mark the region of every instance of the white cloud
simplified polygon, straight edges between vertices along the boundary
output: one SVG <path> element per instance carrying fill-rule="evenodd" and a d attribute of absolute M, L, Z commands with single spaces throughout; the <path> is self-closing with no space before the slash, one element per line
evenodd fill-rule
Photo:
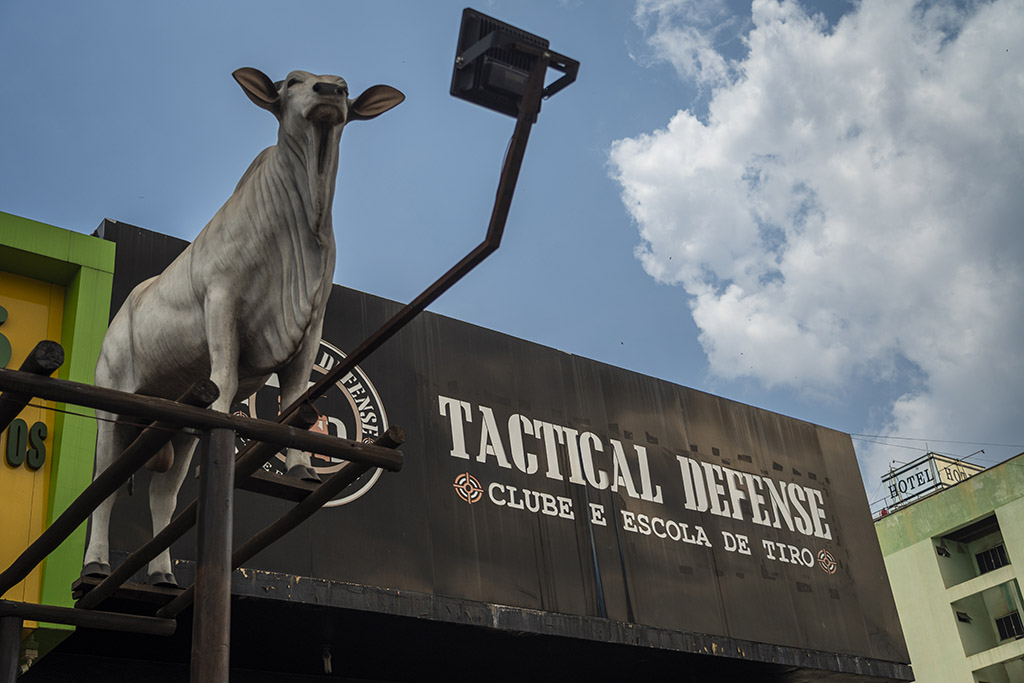
<path fill-rule="evenodd" d="M 718 86 L 727 82 L 731 75 L 729 61 L 716 49 L 716 44 L 735 34 L 736 17 L 730 14 L 723 0 L 638 0 L 634 18 L 637 24 L 650 30 L 649 42 L 657 59 L 670 62 L 681 77 L 693 81 L 700 87 Z"/>
<path fill-rule="evenodd" d="M 695 2 L 641 0 L 636 15 L 649 26 L 651 47 L 687 78 L 712 87 L 706 116 L 681 109 L 662 130 L 614 142 L 610 159 L 626 205 L 643 238 L 635 253 L 656 280 L 683 286 L 713 373 L 726 378 L 752 377 L 768 385 L 835 392 L 851 381 L 894 381 L 905 390 L 883 420 L 865 429 L 928 438 L 1022 443 L 1024 392 L 1024 119 L 1024 3 L 1016 0 L 970 3 L 864 0 L 832 28 L 791 0 L 754 0 L 746 55 L 736 62 L 710 56 L 719 22 L 694 19 Z M 886 455 L 865 453 L 868 480 L 880 474 Z"/>

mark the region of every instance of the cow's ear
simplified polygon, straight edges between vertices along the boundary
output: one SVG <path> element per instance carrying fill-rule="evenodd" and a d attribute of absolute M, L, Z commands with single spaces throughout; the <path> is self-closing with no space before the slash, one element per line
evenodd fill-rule
<path fill-rule="evenodd" d="M 400 104 L 405 98 L 404 94 L 391 86 L 383 85 L 376 85 L 367 89 L 355 100 L 349 103 L 348 121 L 357 120 L 366 120 L 374 118 Z"/>
<path fill-rule="evenodd" d="M 280 95 L 274 83 L 263 73 L 255 68 L 243 67 L 234 71 L 232 75 L 252 102 L 279 117 L 280 111 Z"/>

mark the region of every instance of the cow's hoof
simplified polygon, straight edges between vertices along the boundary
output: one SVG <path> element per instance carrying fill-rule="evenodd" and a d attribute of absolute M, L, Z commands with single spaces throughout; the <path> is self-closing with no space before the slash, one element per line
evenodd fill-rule
<path fill-rule="evenodd" d="M 168 588 L 176 588 L 180 587 L 172 573 L 154 572 L 148 576 L 147 581 L 148 584 L 155 587 Z"/>
<path fill-rule="evenodd" d="M 81 577 L 106 578 L 111 574 L 111 568 L 108 563 L 96 562 L 89 562 L 82 567 Z"/>
<path fill-rule="evenodd" d="M 299 464 L 292 466 L 285 475 L 298 478 L 302 480 L 316 483 L 320 483 L 321 479 L 313 469 L 304 465 Z"/>

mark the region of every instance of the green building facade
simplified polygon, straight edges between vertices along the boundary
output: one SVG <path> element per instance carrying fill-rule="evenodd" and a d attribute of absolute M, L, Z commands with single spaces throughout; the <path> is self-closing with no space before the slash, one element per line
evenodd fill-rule
<path fill-rule="evenodd" d="M 1024 453 L 880 518 L 875 525 L 917 681 L 924 683 L 1024 683 L 1024 602 L 1020 589 L 1024 566 Z"/>
<path fill-rule="evenodd" d="M 65 361 L 56 374 L 58 378 L 91 384 L 99 351 L 107 326 L 113 277 L 115 247 L 108 241 L 0 212 L 0 367 L 16 369 L 38 340 L 59 341 L 65 350 Z M 5 568 L 58 517 L 92 480 L 96 429 L 92 409 L 33 399 L 14 422 L 43 424 L 43 465 L 27 467 L 10 428 L 0 433 L 0 472 L 0 512 L 5 520 L 0 535 L 0 568 Z M 5 599 L 68 607 L 72 606 L 71 584 L 80 574 L 87 527 L 84 523 L 28 577 L 1 597 Z M 72 627 L 27 621 L 23 630 L 22 663 L 25 667 L 41 657 L 72 632 Z"/>

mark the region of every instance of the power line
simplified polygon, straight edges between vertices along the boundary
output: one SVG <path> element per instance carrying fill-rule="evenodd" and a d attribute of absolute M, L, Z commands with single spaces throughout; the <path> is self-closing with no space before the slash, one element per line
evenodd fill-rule
<path fill-rule="evenodd" d="M 850 437 L 863 437 L 911 441 L 946 443 L 953 444 L 1016 448 L 1024 448 L 1024 444 L 1006 444 L 979 442 L 932 439 L 869 434 L 859 434 L 851 433 Z"/>
<path fill-rule="evenodd" d="M 922 449 L 916 446 L 910 446 L 899 444 L 894 444 L 863 438 L 859 435 L 856 436 L 851 434 L 851 438 L 859 441 L 881 445 L 884 445 L 889 447 L 900 448 L 920 452 Z"/>
<path fill-rule="evenodd" d="M 54 406 L 48 406 L 43 404 L 28 402 L 25 407 L 29 407 L 87 419 L 141 428 L 148 428 L 163 431 L 173 432 L 182 430 L 175 427 L 162 427 L 154 423 L 141 423 L 122 418 L 103 418 L 96 415 L 91 415 L 71 410 L 57 408 Z M 1 396 L 0 400 L 4 400 Z"/>
<path fill-rule="evenodd" d="M 851 436 L 855 440 L 895 448 L 899 448 L 916 451 L 920 453 L 923 449 L 915 446 L 909 446 L 898 444 L 894 444 L 857 437 Z M 958 460 L 963 460 L 967 458 L 957 454 L 930 449 L 928 452 Z M 999 462 L 992 459 L 979 458 L 979 460 L 988 460 L 992 462 Z"/>

